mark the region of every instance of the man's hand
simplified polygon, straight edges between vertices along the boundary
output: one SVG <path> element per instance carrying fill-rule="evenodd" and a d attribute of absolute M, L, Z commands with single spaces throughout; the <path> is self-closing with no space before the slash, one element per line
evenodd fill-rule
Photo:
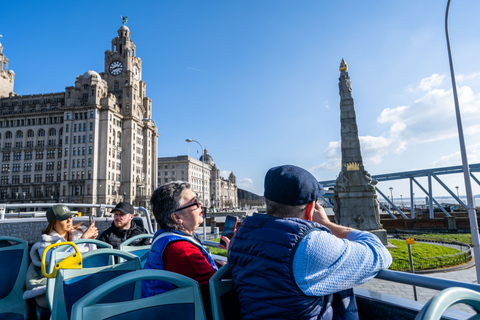
<path fill-rule="evenodd" d="M 314 221 L 328 228 L 332 233 L 334 235 L 339 238 L 345 239 L 349 232 L 354 229 L 351 228 L 338 225 L 330 221 L 324 209 L 319 203 L 315 202 L 315 205 L 312 216 L 312 221 Z"/>
<path fill-rule="evenodd" d="M 330 225 L 331 223 L 323 207 L 317 202 L 315 202 L 315 205 L 314 210 L 312 216 L 312 221 L 313 221 L 328 227 L 329 223 Z"/>

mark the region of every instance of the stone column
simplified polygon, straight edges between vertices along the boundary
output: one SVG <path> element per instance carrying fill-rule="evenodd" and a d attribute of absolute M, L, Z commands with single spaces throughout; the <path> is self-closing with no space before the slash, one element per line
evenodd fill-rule
<path fill-rule="evenodd" d="M 342 163 L 341 170 L 337 178 L 334 190 L 334 204 L 335 220 L 337 224 L 361 230 L 370 231 L 379 237 L 383 244 L 387 245 L 387 234 L 380 222 L 380 212 L 375 187 L 377 181 L 373 181 L 370 175 L 364 168 L 361 153 L 353 99 L 350 79 L 347 72 L 348 68 L 346 63 L 343 59 L 340 66 L 339 91 L 341 99 L 340 103 L 341 119 L 341 141 Z"/>

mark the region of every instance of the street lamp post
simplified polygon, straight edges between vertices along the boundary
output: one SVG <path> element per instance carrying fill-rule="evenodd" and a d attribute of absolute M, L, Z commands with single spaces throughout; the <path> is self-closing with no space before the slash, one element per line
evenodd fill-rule
<path fill-rule="evenodd" d="M 393 206 L 393 187 L 390 187 L 389 189 L 391 193 L 391 198 L 392 204 Z"/>
<path fill-rule="evenodd" d="M 457 196 L 459 199 L 459 186 L 454 187 L 456 188 L 457 192 Z"/>
<path fill-rule="evenodd" d="M 203 147 L 200 142 L 197 141 L 192 139 L 186 139 L 186 143 L 195 142 L 200 145 L 202 152 L 202 198 L 204 206 L 204 208 L 203 213 L 204 217 L 202 225 L 203 233 L 203 241 L 207 240 L 206 239 L 206 224 L 205 220 L 206 220 L 205 200 L 205 188 L 204 169 L 205 155 Z"/>
<path fill-rule="evenodd" d="M 477 284 L 480 280 L 480 242 L 476 212 L 474 205 L 470 176 L 470 171 L 467 157 L 462 124 L 457 92 L 456 83 L 453 65 L 453 62 L 450 45 L 448 27 L 448 16 L 450 0 L 448 0 L 445 17 L 445 30 L 451 77 L 456 116 L 462 162 L 467 202 L 468 213 L 470 224 L 476 270 L 477 280 Z"/>

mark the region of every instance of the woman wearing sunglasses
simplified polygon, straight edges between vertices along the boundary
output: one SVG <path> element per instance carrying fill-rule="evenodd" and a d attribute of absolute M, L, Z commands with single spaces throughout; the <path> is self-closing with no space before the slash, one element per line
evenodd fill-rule
<path fill-rule="evenodd" d="M 194 279 L 199 283 L 204 303 L 205 310 L 208 318 L 210 310 L 208 283 L 211 276 L 217 271 L 219 266 L 207 250 L 203 247 L 201 239 L 194 231 L 200 226 L 203 221 L 202 203 L 191 189 L 188 182 L 176 181 L 164 185 L 155 190 L 150 200 L 153 208 L 153 213 L 160 228 L 154 236 L 151 249 L 144 267 L 146 269 L 157 269 L 175 272 Z M 174 288 L 171 284 L 161 281 L 148 280 L 142 282 L 142 297 L 147 297 L 166 292 Z M 228 251 L 229 239 L 225 237 L 226 247 Z"/>

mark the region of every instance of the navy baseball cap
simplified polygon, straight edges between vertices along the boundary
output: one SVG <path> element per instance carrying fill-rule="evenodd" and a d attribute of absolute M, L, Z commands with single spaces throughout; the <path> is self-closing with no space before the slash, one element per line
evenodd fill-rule
<path fill-rule="evenodd" d="M 319 199 L 324 194 L 324 190 L 314 176 L 306 170 L 296 166 L 290 165 L 285 165 L 272 168 L 268 171 L 265 177 L 264 189 L 264 197 L 269 200 L 286 205 L 293 206 L 307 204 Z"/>
<path fill-rule="evenodd" d="M 130 203 L 126 202 L 119 202 L 111 212 L 112 213 L 113 213 L 117 210 L 123 213 L 128 214 L 134 214 L 134 209 L 132 205 Z"/>

